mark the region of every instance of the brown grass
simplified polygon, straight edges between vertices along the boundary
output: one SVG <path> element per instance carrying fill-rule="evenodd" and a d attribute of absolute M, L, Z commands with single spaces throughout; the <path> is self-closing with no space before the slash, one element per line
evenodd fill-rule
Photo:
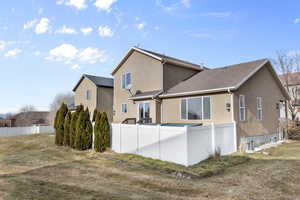
<path fill-rule="evenodd" d="M 92 151 L 79 152 L 65 147 L 57 147 L 53 144 L 54 137 L 50 135 L 30 135 L 32 136 L 0 137 L 0 199 L 56 199 L 136 199 L 235 199 L 276 199 L 297 199 L 300 195 L 300 142 L 286 144 L 268 150 L 269 156 L 260 153 L 248 155 L 237 154 L 232 156 L 222 157 L 218 160 L 211 159 L 202 163 L 188 168 L 178 165 L 131 155 L 118 155 L 113 153 L 97 154 Z M 200 177 L 189 179 L 176 177 L 173 173 L 178 171 L 193 174 Z M 205 178 L 201 175 L 208 173 L 210 177 Z"/>

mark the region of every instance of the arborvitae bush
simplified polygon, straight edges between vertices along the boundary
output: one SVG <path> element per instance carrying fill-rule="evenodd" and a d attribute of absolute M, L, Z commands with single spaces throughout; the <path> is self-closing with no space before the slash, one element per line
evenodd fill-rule
<path fill-rule="evenodd" d="M 55 144 L 56 144 L 60 143 L 57 141 L 59 141 L 58 130 L 58 118 L 61 108 L 60 110 L 61 106 L 57 111 L 55 117 L 54 123 L 55 135 Z"/>
<path fill-rule="evenodd" d="M 65 118 L 64 127 L 64 140 L 63 142 L 65 146 L 70 146 L 70 132 L 71 120 L 72 116 L 70 111 L 69 110 Z"/>
<path fill-rule="evenodd" d="M 96 120 L 97 115 L 98 111 L 96 108 L 93 113 L 92 123 L 93 122 L 97 121 Z"/>
<path fill-rule="evenodd" d="M 106 149 L 106 148 L 110 147 L 110 132 L 109 124 L 107 116 L 107 115 L 105 112 L 101 114 L 100 123 L 100 152 L 104 152 Z"/>
<path fill-rule="evenodd" d="M 101 112 L 97 112 L 97 114 L 95 118 L 94 133 L 94 148 L 96 152 L 100 152 L 101 149 L 100 144 L 101 146 L 100 142 L 101 138 L 100 137 L 101 133 L 100 135 L 100 129 L 101 121 L 100 121 L 102 113 Z"/>
<path fill-rule="evenodd" d="M 62 144 L 63 146 L 64 134 L 64 126 L 65 116 L 67 115 L 68 111 L 67 105 L 63 103 L 61 106 L 58 116 L 56 124 L 57 128 L 56 134 L 56 138 L 55 140 L 56 144 L 61 146 Z"/>
<path fill-rule="evenodd" d="M 76 110 L 72 115 L 71 123 L 70 128 L 70 146 L 73 148 L 75 148 L 75 144 L 76 132 L 77 121 L 79 117 L 80 112 L 83 110 L 83 106 L 81 105 L 79 106 L 78 106 Z"/>
<path fill-rule="evenodd" d="M 75 144 L 75 148 L 79 150 L 86 150 L 91 148 L 92 146 L 92 134 L 93 130 L 92 125 L 90 119 L 89 111 L 87 108 L 85 111 L 81 111 L 78 118 L 76 126 L 76 133 Z"/>

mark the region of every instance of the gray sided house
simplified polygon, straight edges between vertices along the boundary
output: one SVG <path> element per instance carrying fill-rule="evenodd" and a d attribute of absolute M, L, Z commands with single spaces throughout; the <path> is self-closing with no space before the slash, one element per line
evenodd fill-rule
<path fill-rule="evenodd" d="M 244 142 L 248 145 L 249 141 L 253 142 L 256 147 L 262 140 L 269 140 L 273 135 L 278 133 L 280 128 L 279 115 L 279 109 L 281 104 L 285 101 L 290 98 L 280 81 L 271 63 L 268 59 L 261 59 L 243 63 L 212 69 L 175 58 L 139 48 L 132 47 L 112 72 L 114 79 L 114 111 L 113 122 L 118 123 L 138 122 L 141 123 L 176 123 L 180 124 L 195 123 L 206 125 L 211 124 L 218 124 L 235 122 L 237 131 L 237 144 L 240 145 Z"/>
<path fill-rule="evenodd" d="M 113 92 L 114 82 L 112 78 L 109 78 L 84 74 L 73 89 L 73 91 L 75 94 L 75 106 L 82 105 L 86 108 L 88 108 L 90 112 L 92 118 L 93 111 L 96 109 L 102 112 L 106 112 L 108 116 L 110 122 L 112 121 L 113 111 Z"/>

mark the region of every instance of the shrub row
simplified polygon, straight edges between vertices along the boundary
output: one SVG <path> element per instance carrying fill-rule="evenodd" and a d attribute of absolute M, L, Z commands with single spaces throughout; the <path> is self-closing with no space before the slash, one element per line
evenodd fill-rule
<path fill-rule="evenodd" d="M 84 109 L 82 105 L 78 106 L 75 112 L 71 113 L 68 109 L 66 104 L 62 104 L 60 108 L 57 112 L 55 117 L 54 126 L 56 132 L 55 139 L 55 144 L 59 146 L 66 145 L 64 146 L 69 146 L 78 150 L 86 150 L 92 148 L 93 136 L 93 128 L 89 112 L 88 108 Z M 109 124 L 107 116 L 105 112 L 102 113 L 95 110 L 93 114 L 93 119 L 92 119 L 95 123 L 94 129 L 94 133 L 95 137 L 94 142 L 95 151 L 100 152 L 104 152 L 110 145 Z"/>

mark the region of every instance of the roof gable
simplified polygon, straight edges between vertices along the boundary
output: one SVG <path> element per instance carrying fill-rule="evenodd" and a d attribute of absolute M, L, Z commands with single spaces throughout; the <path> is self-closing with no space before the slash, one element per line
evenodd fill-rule
<path fill-rule="evenodd" d="M 86 78 L 91 81 L 91 82 L 97 86 L 109 87 L 113 87 L 114 83 L 114 80 L 112 78 L 108 78 L 104 77 L 96 76 L 85 74 L 82 75 L 82 76 L 75 86 L 72 91 L 75 92 L 78 87 L 83 80 L 85 78 Z"/>
<path fill-rule="evenodd" d="M 163 55 L 158 53 L 146 50 L 136 47 L 132 47 L 123 58 L 114 70 L 113 70 L 111 74 L 114 75 L 118 70 L 126 61 L 132 54 L 135 50 L 136 51 L 143 54 L 148 56 L 159 61 L 163 63 L 169 62 L 177 65 L 183 67 L 195 69 L 200 71 L 203 70 L 204 67 L 203 67 L 199 65 L 195 64 L 185 61 L 175 58 L 168 56 Z"/>
<path fill-rule="evenodd" d="M 279 85 L 284 94 L 288 99 L 288 95 L 281 83 L 278 77 L 269 60 L 265 59 L 261 59 L 253 61 L 219 68 L 207 70 L 200 72 L 188 79 L 178 84 L 171 88 L 164 94 L 160 95 L 162 97 L 180 96 L 185 95 L 200 94 L 233 90 L 237 90 L 241 86 L 258 71 L 264 66 L 268 63 L 270 64 L 271 72 L 274 76 L 275 80 Z"/>

